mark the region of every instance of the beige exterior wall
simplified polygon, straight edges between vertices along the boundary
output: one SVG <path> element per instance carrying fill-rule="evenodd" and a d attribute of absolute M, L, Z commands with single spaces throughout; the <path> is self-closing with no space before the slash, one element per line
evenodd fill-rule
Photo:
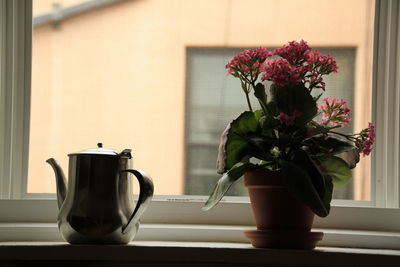
<path fill-rule="evenodd" d="M 34 28 L 33 41 L 33 69 L 29 175 L 28 192 L 55 192 L 55 185 L 52 170 L 44 162 L 49 156 L 58 159 L 67 172 L 67 154 L 95 146 L 98 141 L 116 149 L 133 148 L 135 167 L 151 174 L 155 180 L 156 194 L 183 194 L 185 154 L 184 156 L 186 47 L 230 47 L 279 46 L 293 40 L 307 40 L 311 47 L 357 47 L 356 70 L 355 110 L 356 114 L 355 129 L 360 130 L 370 119 L 372 34 L 373 0 L 303 0 L 299 1 L 283 0 L 131 0 L 98 9 L 62 21 L 60 27 L 56 29 L 49 25 Z M 369 158 L 365 158 L 356 172 L 356 186 L 364 189 L 356 191 L 356 200 L 369 198 Z M 51 8 L 51 1 L 38 0 L 34 2 L 37 14 Z M 68 6 L 69 1 L 59 1 Z"/>

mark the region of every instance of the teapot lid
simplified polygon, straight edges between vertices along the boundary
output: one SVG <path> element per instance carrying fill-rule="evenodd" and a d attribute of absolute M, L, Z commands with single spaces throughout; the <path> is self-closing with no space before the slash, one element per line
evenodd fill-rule
<path fill-rule="evenodd" d="M 113 149 L 107 148 L 103 148 L 103 144 L 102 143 L 98 143 L 97 146 L 99 147 L 95 148 L 88 149 L 75 153 L 68 154 L 68 156 L 75 155 L 89 154 L 94 155 L 111 155 L 116 156 L 121 154 L 117 151 Z"/>

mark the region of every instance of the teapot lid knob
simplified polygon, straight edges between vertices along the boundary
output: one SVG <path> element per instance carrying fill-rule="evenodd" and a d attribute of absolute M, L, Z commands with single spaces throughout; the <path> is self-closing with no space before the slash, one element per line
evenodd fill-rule
<path fill-rule="evenodd" d="M 103 144 L 101 143 L 99 143 L 97 144 L 98 148 L 102 148 L 103 146 Z"/>

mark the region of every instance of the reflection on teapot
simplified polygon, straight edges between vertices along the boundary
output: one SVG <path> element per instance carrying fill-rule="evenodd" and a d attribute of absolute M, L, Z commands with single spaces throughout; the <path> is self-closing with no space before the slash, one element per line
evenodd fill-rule
<path fill-rule="evenodd" d="M 66 241 L 72 244 L 95 244 L 99 243 L 116 244 L 127 244 L 132 240 L 137 232 L 140 219 L 151 200 L 154 190 L 151 178 L 143 172 L 132 169 L 131 150 L 126 149 L 119 153 L 111 149 L 103 148 L 100 142 L 98 148 L 90 149 L 77 153 L 69 154 L 68 190 L 65 177 L 61 168 L 52 157 L 46 161 L 52 166 L 56 176 L 58 208 L 59 206 L 58 224 L 61 234 Z M 133 174 L 139 182 L 140 190 L 138 201 L 135 206 L 132 190 L 132 183 L 129 174 Z"/>

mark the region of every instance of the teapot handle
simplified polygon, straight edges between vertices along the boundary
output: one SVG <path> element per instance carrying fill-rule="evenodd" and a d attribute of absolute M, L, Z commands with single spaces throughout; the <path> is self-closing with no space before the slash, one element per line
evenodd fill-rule
<path fill-rule="evenodd" d="M 140 190 L 139 197 L 134 210 L 125 227 L 123 227 L 122 232 L 124 234 L 132 227 L 134 227 L 141 217 L 149 204 L 152 198 L 154 190 L 154 186 L 152 180 L 148 175 L 143 172 L 131 169 L 121 171 L 124 172 L 128 172 L 132 174 L 136 177 L 139 182 Z"/>

